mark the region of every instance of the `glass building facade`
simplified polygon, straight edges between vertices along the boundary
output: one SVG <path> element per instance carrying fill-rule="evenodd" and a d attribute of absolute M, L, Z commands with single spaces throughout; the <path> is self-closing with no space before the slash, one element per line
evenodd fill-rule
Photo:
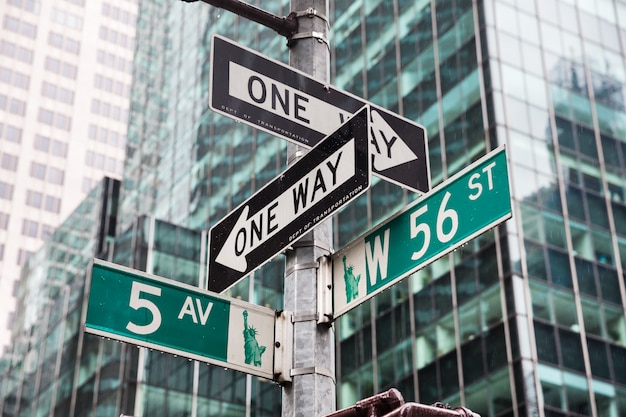
<path fill-rule="evenodd" d="M 514 217 L 382 293 L 335 321 L 338 409 L 391 387 L 398 387 L 407 401 L 462 405 L 485 417 L 626 416 L 626 291 L 623 272 L 626 262 L 626 4 L 621 0 L 360 0 L 330 0 L 332 84 L 423 124 L 428 132 L 432 185 L 436 185 L 499 145 L 507 145 Z M 146 0 L 140 2 L 126 162 L 117 219 L 117 235 L 100 256 L 118 263 L 202 286 L 207 234 L 203 232 L 281 172 L 287 163 L 285 142 L 208 110 L 211 34 L 217 33 L 286 63 L 288 54 L 283 37 L 207 4 Z M 24 363 L 17 354 L 5 367 L 0 415 L 113 415 L 117 413 L 157 416 L 274 416 L 280 414 L 280 386 L 242 374 L 85 335 L 67 358 L 57 356 L 57 368 L 75 367 L 69 413 L 46 410 L 41 404 L 57 406 L 60 389 L 50 393 L 30 389 L 27 368 L 45 375 L 51 361 Z M 369 192 L 333 217 L 334 248 L 341 248 L 418 197 L 376 177 Z M 279 256 L 231 289 L 230 295 L 281 310 L 284 264 Z M 255 2 L 276 15 L 288 15 L 289 1 Z M 80 334 L 76 324 L 67 318 L 64 327 Z"/>

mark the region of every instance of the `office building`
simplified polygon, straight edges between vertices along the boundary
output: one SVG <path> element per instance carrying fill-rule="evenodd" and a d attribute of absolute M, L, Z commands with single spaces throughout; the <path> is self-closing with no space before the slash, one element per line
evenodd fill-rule
<path fill-rule="evenodd" d="M 506 144 L 509 163 L 513 218 L 374 297 L 335 321 L 338 408 L 395 386 L 409 402 L 460 404 L 484 416 L 616 416 L 626 415 L 626 293 L 623 271 L 626 264 L 626 119 L 625 110 L 626 4 L 618 0 L 549 0 L 518 2 L 510 0 L 368 0 L 360 1 L 330 1 L 332 84 L 423 124 L 428 132 L 432 182 L 435 186 L 494 148 Z M 207 108 L 211 33 L 218 33 L 283 62 L 288 58 L 284 40 L 271 31 L 200 2 L 190 4 L 141 1 L 139 13 L 135 73 L 125 171 L 117 217 L 117 234 L 102 255 L 119 263 L 188 282 L 201 281 L 203 232 L 284 169 L 286 153 L 283 141 L 218 115 Z M 91 354 L 76 347 L 76 356 L 87 365 L 79 368 L 69 415 L 117 413 L 158 416 L 192 415 L 271 416 L 279 411 L 280 387 L 250 376 L 88 336 Z M 334 248 L 341 248 L 418 197 L 394 185 L 375 179 L 369 192 L 333 218 Z M 274 308 L 282 308 L 283 259 L 276 259 L 235 286 L 229 294 Z M 16 400 L 0 409 L 3 416 L 20 415 L 27 378 L 16 376 L 10 384 Z M 262 5 L 281 17 L 289 12 L 287 1 Z M 18 353 L 4 375 L 18 375 L 23 363 Z M 38 404 L 57 404 L 50 394 Z M 45 369 L 44 362 L 33 362 L 31 370 Z M 66 362 L 57 354 L 58 369 Z"/>
<path fill-rule="evenodd" d="M 69 215 L 105 174 L 121 178 L 124 158 L 135 41 L 136 1 L 113 2 L 103 1 L 65 0 L 54 2 L 35 0 L 4 0 L 0 9 L 0 303 L 0 353 L 8 347 L 20 270 L 25 262 Z"/>

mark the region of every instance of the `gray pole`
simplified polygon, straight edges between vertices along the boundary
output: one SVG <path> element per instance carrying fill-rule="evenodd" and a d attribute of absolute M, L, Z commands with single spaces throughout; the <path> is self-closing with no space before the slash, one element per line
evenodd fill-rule
<path fill-rule="evenodd" d="M 328 220 L 301 238 L 286 255 L 286 267 L 284 285 L 284 309 L 294 313 L 294 336 L 292 373 L 292 383 L 285 385 L 283 389 L 282 406 L 282 417 L 318 417 L 335 411 L 336 405 L 334 330 L 331 326 L 317 324 L 318 311 L 317 292 L 317 260 L 323 255 L 328 255 L 332 244 L 332 220 Z M 328 82 L 330 77 L 330 56 L 328 40 L 328 0 L 291 0 L 291 13 L 296 12 L 298 19 L 298 32 L 292 39 L 290 53 L 290 65 L 309 74 L 323 82 Z M 296 145 L 288 144 L 288 164 L 295 162 L 306 151 Z"/>

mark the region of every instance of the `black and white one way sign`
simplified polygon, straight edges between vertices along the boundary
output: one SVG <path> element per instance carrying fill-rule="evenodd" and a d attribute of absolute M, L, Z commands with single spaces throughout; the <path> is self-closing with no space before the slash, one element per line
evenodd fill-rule
<path fill-rule="evenodd" d="M 427 192 L 430 188 L 430 182 L 426 132 L 423 127 L 407 119 L 355 96 L 318 81 L 306 74 L 277 61 L 271 59 L 215 34 L 212 40 L 211 58 L 210 106 L 213 110 L 275 135 L 307 147 L 313 147 L 365 105 L 371 107 L 369 136 L 372 170 L 378 176 L 417 192 Z"/>
<path fill-rule="evenodd" d="M 365 107 L 281 174 L 252 196 L 213 227 L 209 233 L 209 277 L 208 290 L 216 292 L 221 292 L 234 284 L 250 272 L 275 256 L 339 209 L 365 192 L 370 184 L 371 168 L 369 150 L 367 106 Z"/>

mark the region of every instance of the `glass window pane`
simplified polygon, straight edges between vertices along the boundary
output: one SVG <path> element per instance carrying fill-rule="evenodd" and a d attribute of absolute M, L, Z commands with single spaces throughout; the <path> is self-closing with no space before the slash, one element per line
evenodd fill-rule
<path fill-rule="evenodd" d="M 581 372 L 585 371 L 584 359 L 583 355 L 581 342 L 579 334 L 569 331 L 563 329 L 559 329 L 559 333 L 561 352 L 563 366 Z"/>

